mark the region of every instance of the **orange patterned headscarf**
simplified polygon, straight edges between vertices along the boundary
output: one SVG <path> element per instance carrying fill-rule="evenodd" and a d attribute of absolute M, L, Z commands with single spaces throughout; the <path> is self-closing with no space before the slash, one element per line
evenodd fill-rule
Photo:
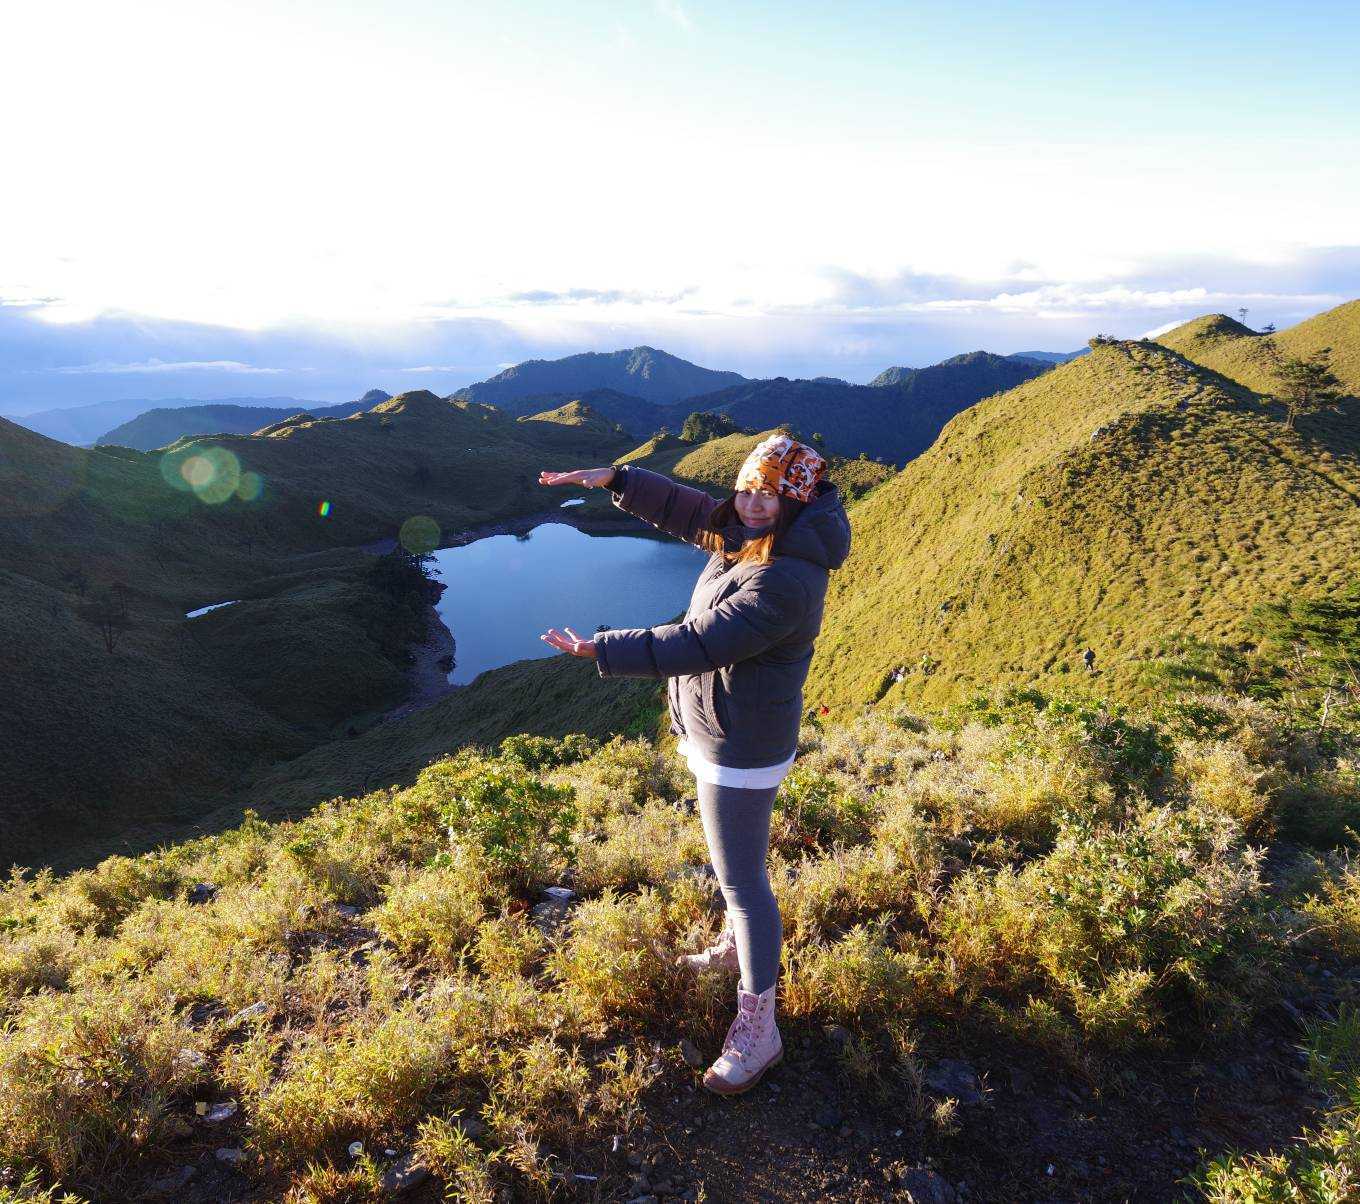
<path fill-rule="evenodd" d="M 811 500 L 816 483 L 825 473 L 827 462 L 815 449 L 784 434 L 776 434 L 760 442 L 745 460 L 738 474 L 735 489 L 739 491 L 749 488 L 767 488 L 778 494 L 786 495 L 806 503 Z"/>

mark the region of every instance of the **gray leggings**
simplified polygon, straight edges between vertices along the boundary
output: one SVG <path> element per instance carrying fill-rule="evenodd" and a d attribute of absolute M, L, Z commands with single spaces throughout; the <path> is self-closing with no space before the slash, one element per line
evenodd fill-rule
<path fill-rule="evenodd" d="M 783 924 L 769 880 L 766 863 L 769 845 L 771 813 L 777 787 L 745 789 L 697 781 L 700 813 L 714 870 L 726 903 L 727 915 L 735 935 L 743 989 L 760 994 L 775 985 L 779 968 Z"/>

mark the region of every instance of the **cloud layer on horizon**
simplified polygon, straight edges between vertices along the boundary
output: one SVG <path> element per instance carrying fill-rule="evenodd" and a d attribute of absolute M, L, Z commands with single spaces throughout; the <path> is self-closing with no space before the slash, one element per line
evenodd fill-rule
<path fill-rule="evenodd" d="M 319 401 L 347 400 L 377 386 L 394 393 L 422 386 L 443 394 L 520 361 L 647 344 L 711 367 L 757 376 L 835 376 L 863 382 L 891 364 L 919 366 L 968 350 L 1072 350 L 1100 331 L 1133 338 L 1207 312 L 1249 311 L 1249 324 L 1285 326 L 1360 295 L 1360 246 L 1302 248 L 1261 263 L 1224 256 L 1169 256 L 1155 263 L 1132 263 L 1105 279 L 1061 280 L 1020 259 L 989 279 L 902 270 L 877 275 L 828 265 L 796 283 L 790 299 L 750 297 L 705 286 L 658 290 L 581 288 L 516 290 L 499 296 L 438 301 L 410 321 L 367 326 L 299 323 L 249 331 L 116 312 L 81 321 L 51 321 L 62 300 L 11 295 L 0 299 L 0 412 L 17 413 L 130 396 L 163 397 L 240 395 L 242 377 L 267 377 L 269 394 L 286 393 Z"/>

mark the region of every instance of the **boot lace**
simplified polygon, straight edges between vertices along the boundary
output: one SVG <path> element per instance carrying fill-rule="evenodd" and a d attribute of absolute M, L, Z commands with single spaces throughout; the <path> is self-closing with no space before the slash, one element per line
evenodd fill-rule
<path fill-rule="evenodd" d="M 761 1027 L 758 1023 L 756 1010 L 747 1011 L 740 1008 L 737 1016 L 729 1028 L 723 1047 L 723 1053 L 734 1053 L 743 1060 L 750 1055 L 752 1048 L 761 1034 Z"/>

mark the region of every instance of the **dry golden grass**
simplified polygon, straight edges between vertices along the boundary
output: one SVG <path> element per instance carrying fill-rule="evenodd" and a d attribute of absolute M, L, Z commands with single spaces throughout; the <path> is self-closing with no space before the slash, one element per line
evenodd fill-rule
<path fill-rule="evenodd" d="M 411 786 L 328 803 L 303 820 L 268 825 L 254 816 L 230 832 L 66 876 L 16 876 L 0 894 L 0 1162 L 96 1198 L 133 1189 L 169 1135 L 192 1123 L 195 1098 L 238 1100 L 251 1171 L 298 1201 L 370 1194 L 383 1166 L 345 1155 L 349 1142 L 418 1153 L 445 1184 L 471 1199 L 548 1191 L 554 1157 L 635 1123 L 642 1094 L 661 1068 L 646 1041 L 658 1026 L 709 1046 L 730 1015 L 730 979 L 681 972 L 674 955 L 711 940 L 721 917 L 685 775 L 672 753 L 641 740 L 515 739 L 495 753 L 470 748 L 428 767 Z M 1299 781 L 1328 771 L 1345 790 L 1346 766 L 1258 703 L 1219 698 L 1224 725 L 1213 743 L 1083 706 L 1003 696 L 933 726 L 907 709 L 882 708 L 846 725 L 804 727 L 799 767 L 779 791 L 773 877 L 787 925 L 782 1011 L 791 1033 L 804 1023 L 844 1025 L 841 1071 L 949 1131 L 955 1119 L 927 1114 L 912 1028 L 925 1016 L 995 1026 L 1098 1079 L 1102 1057 L 1244 1022 L 1298 943 L 1356 957 L 1353 867 L 1329 861 L 1292 894 L 1269 896 L 1248 833 L 1285 823 Z M 567 880 L 579 894 L 559 926 L 529 916 L 543 882 Z M 199 882 L 217 887 L 206 903 L 188 900 Z"/>

